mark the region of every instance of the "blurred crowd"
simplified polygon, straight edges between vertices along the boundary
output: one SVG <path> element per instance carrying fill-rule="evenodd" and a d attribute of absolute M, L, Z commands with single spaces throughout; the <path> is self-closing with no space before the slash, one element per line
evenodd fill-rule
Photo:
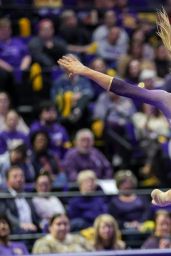
<path fill-rule="evenodd" d="M 123 79 L 135 86 L 145 87 L 150 90 L 159 89 L 171 92 L 170 55 L 164 47 L 157 34 L 155 9 L 164 5 L 171 19 L 171 0 L 162 1 L 127 0 L 84 1 L 78 0 L 42 1 L 12 0 L 6 1 L 0 0 L 0 23 L 0 197 L 0 255 L 23 255 L 32 252 L 36 254 L 109 250 L 116 250 L 130 248 L 171 248 L 171 206 L 161 208 L 151 205 L 149 194 L 136 193 L 139 189 L 168 188 L 171 183 L 171 136 L 169 124 L 161 112 L 152 106 L 107 92 L 88 79 L 77 75 L 71 78 L 57 65 L 57 60 L 65 54 L 74 54 L 86 65 L 97 71 Z M 38 240 L 11 241 L 11 234 L 17 234 L 21 239 L 23 235 L 30 235 L 42 234 Z M 100 182 L 112 182 L 116 189 L 109 196 Z M 71 192 L 71 197 L 57 196 L 57 192 Z M 34 192 L 33 197 L 27 197 L 27 192 Z M 72 196 L 75 190 L 78 196 Z"/>

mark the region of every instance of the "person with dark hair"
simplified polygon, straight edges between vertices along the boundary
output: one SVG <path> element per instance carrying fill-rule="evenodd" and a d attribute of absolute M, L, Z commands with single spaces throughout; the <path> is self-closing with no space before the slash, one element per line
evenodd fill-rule
<path fill-rule="evenodd" d="M 48 172 L 44 171 L 41 173 L 40 173 L 36 180 L 36 189 L 37 195 L 32 198 L 32 201 L 36 211 L 41 220 L 41 224 L 40 222 L 42 228 L 46 228 L 47 225 L 50 218 L 55 214 L 61 214 L 65 213 L 65 209 L 61 201 L 56 196 L 48 194 L 49 193 L 51 192 L 52 188 L 52 178 Z M 47 196 L 46 194 L 47 192 Z"/>
<path fill-rule="evenodd" d="M 10 167 L 7 173 L 7 189 L 4 190 L 4 192 L 9 193 L 9 198 L 5 199 L 1 199 L 1 202 L 2 206 L 5 206 L 5 210 L 6 214 L 10 221 L 12 226 L 12 232 L 15 233 L 36 233 L 39 227 L 39 218 L 36 213 L 33 205 L 30 199 L 26 198 L 21 195 L 22 192 L 23 194 L 25 183 L 25 179 L 23 171 L 20 167 L 16 166 L 11 166 L 13 167 Z"/>
<path fill-rule="evenodd" d="M 66 130 L 63 126 L 58 123 L 58 114 L 54 104 L 50 101 L 44 101 L 39 105 L 38 112 L 39 120 L 36 121 L 31 124 L 30 131 L 30 137 L 33 132 L 35 132 L 41 130 L 42 132 L 42 130 L 48 133 L 50 140 L 50 149 L 62 159 L 68 147 L 70 147 L 69 136 Z"/>
<path fill-rule="evenodd" d="M 49 19 L 43 19 L 39 22 L 38 27 L 38 34 L 35 38 L 34 36 L 29 43 L 29 49 L 34 62 L 36 62 L 40 64 L 43 68 L 51 68 L 55 66 L 56 66 L 56 58 L 60 58 L 62 55 L 67 53 L 67 49 L 64 40 L 60 39 L 60 38 L 55 36 L 55 31 L 53 22 Z"/>
<path fill-rule="evenodd" d="M 54 177 L 52 178 L 59 181 L 63 176 L 63 179 L 65 175 L 64 175 L 61 163 L 59 157 L 50 150 L 50 139 L 48 133 L 45 131 L 39 130 L 31 134 L 31 153 L 30 158 L 31 156 L 31 162 L 34 168 L 36 177 L 40 174 L 41 170 L 44 170 Z"/>
<path fill-rule="evenodd" d="M 20 242 L 14 242 L 10 241 L 9 234 L 10 236 L 11 230 L 11 225 L 8 219 L 5 215 L 0 215 L 0 255 L 8 256 L 17 255 L 24 255 L 28 254 L 28 251 L 24 243 Z"/>
<path fill-rule="evenodd" d="M 21 167 L 24 173 L 26 183 L 34 182 L 35 176 L 35 171 L 33 166 L 28 156 L 27 147 L 25 144 L 21 143 L 17 143 L 16 145 L 12 145 L 14 146 L 8 151 L 2 155 L 0 155 L 0 167 L 1 171 L 0 176 L 0 182 L 2 185 L 3 187 L 6 183 L 6 173 L 11 166 L 17 165 Z"/>
<path fill-rule="evenodd" d="M 33 252 L 34 254 L 38 254 L 57 253 L 80 252 L 91 251 L 94 249 L 93 248 L 86 239 L 81 236 L 77 234 L 71 234 L 70 231 L 70 223 L 68 217 L 64 214 L 56 214 L 50 219 L 49 224 L 49 234 L 48 234 L 42 238 L 38 239 L 35 243 L 33 247 Z"/>
<path fill-rule="evenodd" d="M 170 124 L 171 124 L 171 94 L 163 90 L 150 90 L 143 88 L 145 84 L 141 84 L 138 86 L 134 86 L 122 80 L 93 70 L 83 65 L 78 59 L 73 56 L 63 56 L 63 58 L 58 60 L 58 64 L 68 73 L 69 77 L 71 77 L 76 74 L 82 75 L 96 82 L 107 91 L 110 91 L 119 95 L 127 97 L 134 99 L 137 99 L 142 102 L 153 105 L 158 108 L 164 113 Z M 169 19 L 164 9 L 158 13 L 158 34 L 161 38 L 166 48 L 171 52 L 171 36 L 170 38 L 171 31 Z M 153 190 L 151 195 L 153 199 L 152 203 L 163 205 L 171 203 L 171 189 L 166 192 L 163 192 L 157 189 Z"/>

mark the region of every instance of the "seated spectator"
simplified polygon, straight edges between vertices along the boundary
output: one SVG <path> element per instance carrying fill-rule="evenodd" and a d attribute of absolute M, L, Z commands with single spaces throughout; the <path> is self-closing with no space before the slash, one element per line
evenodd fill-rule
<path fill-rule="evenodd" d="M 79 235 L 73 234 L 70 233 L 70 225 L 69 220 L 67 216 L 63 214 L 55 214 L 51 219 L 49 223 L 49 234 L 48 234 L 42 238 L 38 239 L 35 243 L 33 247 L 33 251 L 31 251 L 35 254 L 39 254 L 56 253 L 60 253 L 77 252 L 92 251 L 93 249 L 89 242 Z"/>
<path fill-rule="evenodd" d="M 117 187 L 120 193 L 112 198 L 112 199 L 109 205 L 109 212 L 112 216 L 116 218 L 118 222 L 121 229 L 128 229 L 139 230 L 142 223 L 149 218 L 150 213 L 149 208 L 149 202 L 143 197 L 137 195 L 132 191 L 136 189 L 137 185 L 137 180 L 133 173 L 131 171 L 127 170 L 122 170 L 117 172 L 115 178 Z"/>
<path fill-rule="evenodd" d="M 7 18 L 1 18 L 0 21 L 0 83 L 1 89 L 2 89 L 8 92 L 12 96 L 14 96 L 13 76 L 17 70 L 19 70 L 24 71 L 28 69 L 31 63 L 31 58 L 28 52 L 28 49 L 21 39 L 12 37 L 11 24 L 10 20 Z"/>
<path fill-rule="evenodd" d="M 104 198 L 97 196 L 92 196 L 88 195 L 91 193 L 95 193 L 96 189 L 96 176 L 94 172 L 90 170 L 84 170 L 79 173 L 77 179 L 77 184 L 78 182 L 80 192 L 82 196 L 71 198 L 68 204 L 68 210 L 67 208 L 68 215 L 71 221 L 71 230 L 73 231 L 77 231 L 91 226 L 98 215 L 105 213 L 107 209 Z"/>
<path fill-rule="evenodd" d="M 70 147 L 69 137 L 67 132 L 64 126 L 60 125 L 58 121 L 58 115 L 55 106 L 52 102 L 48 101 L 43 101 L 39 106 L 38 117 L 39 115 L 39 120 L 34 121 L 31 125 L 30 130 L 30 135 L 34 132 L 39 130 L 43 130 L 47 132 L 50 138 L 50 148 L 54 153 L 58 155 L 59 158 L 63 158 L 64 155 L 68 147 Z"/>
<path fill-rule="evenodd" d="M 96 174 L 97 178 L 102 179 L 107 179 L 112 178 L 113 174 L 113 172 L 112 167 L 110 163 L 106 158 L 99 150 L 94 147 L 93 148 L 94 142 L 93 133 L 88 129 L 81 129 L 76 133 L 75 140 L 75 147 L 69 149 L 65 156 L 63 163 L 64 169 L 66 174 L 69 181 L 76 181 L 77 177 L 77 174 L 82 170 L 89 169 L 93 170 Z"/>
<path fill-rule="evenodd" d="M 52 180 L 49 174 L 45 172 L 43 172 L 37 177 L 36 182 L 36 189 L 37 195 L 33 197 L 32 201 L 35 208 L 36 212 L 39 217 L 41 221 L 40 226 L 41 224 L 42 229 L 47 227 L 49 221 L 52 217 L 53 215 L 58 214 L 63 214 L 65 213 L 65 209 L 62 203 L 56 196 L 50 195 L 45 195 L 45 193 L 50 193 L 52 188 Z"/>
<path fill-rule="evenodd" d="M 155 58 L 154 60 L 156 67 L 158 77 L 164 78 L 169 72 L 170 66 L 170 58 L 169 54 L 167 50 L 164 46 L 165 45 L 159 45 L 156 49 L 155 54 Z"/>
<path fill-rule="evenodd" d="M 43 131 L 40 130 L 33 133 L 32 132 L 31 141 L 31 154 L 30 156 L 31 162 L 34 168 L 36 176 L 38 176 L 40 173 L 42 169 L 49 173 L 53 178 L 54 180 L 59 179 L 61 180 L 61 183 L 65 177 L 64 173 L 62 171 L 62 167 L 61 167 L 59 158 L 53 153 L 51 151 L 49 147 L 49 138 L 48 134 L 44 131 Z"/>
<path fill-rule="evenodd" d="M 111 9 L 107 9 L 104 14 L 103 23 L 96 28 L 93 32 L 92 37 L 92 41 L 95 42 L 99 42 L 107 38 L 109 30 L 114 26 L 116 26 L 118 22 L 117 23 L 116 13 Z M 126 42 L 128 43 L 129 39 L 127 32 L 122 28 L 120 28 L 120 33 L 119 42 L 117 43 L 122 44 Z"/>
<path fill-rule="evenodd" d="M 94 245 L 95 249 L 99 251 L 110 250 L 114 250 L 125 249 L 125 244 L 121 239 L 121 233 L 120 233 L 116 219 L 114 218 L 110 215 L 106 214 L 102 214 L 95 219 L 94 226 L 95 233 L 94 236 Z"/>
<path fill-rule="evenodd" d="M 109 68 L 103 58 L 97 57 L 95 57 L 90 63 L 89 65 L 93 70 L 107 74 L 113 76 L 117 73 L 116 72 L 114 69 Z M 104 92 L 104 89 L 103 88 L 98 86 L 95 82 L 91 81 L 92 85 L 93 83 L 94 96 L 93 100 L 96 100 L 100 93 Z"/>
<path fill-rule="evenodd" d="M 5 122 L 6 126 L 5 130 L 3 130 L 0 134 L 0 154 L 2 154 L 4 153 L 11 148 L 14 144 L 19 143 L 26 143 L 24 144 L 28 145 L 28 139 L 27 135 L 23 132 L 17 130 L 17 128 L 19 121 L 19 117 L 16 111 L 14 110 L 9 110 L 6 116 Z"/>
<path fill-rule="evenodd" d="M 6 121 L 5 123 L 6 116 L 11 107 L 11 104 L 9 96 L 5 91 L 0 91 L 0 132 L 6 129 Z M 19 122 L 18 120 L 17 130 L 21 132 L 25 132 L 24 133 L 28 134 L 29 130 L 28 126 L 26 124 L 21 116 L 19 116 Z"/>
<path fill-rule="evenodd" d="M 91 38 L 87 30 L 83 27 L 81 27 L 75 12 L 71 10 L 64 10 L 62 14 L 61 15 L 61 25 L 59 29 L 59 35 L 70 45 L 87 45 L 90 41 Z"/>
<path fill-rule="evenodd" d="M 51 89 L 51 97 L 53 101 L 56 105 L 59 110 L 61 118 L 62 118 L 62 122 L 68 129 L 68 131 L 72 131 L 70 130 L 73 129 L 73 124 L 74 126 L 74 131 L 79 128 L 84 127 L 87 125 L 88 118 L 87 117 L 88 108 L 90 101 L 93 97 L 93 89 L 89 80 L 80 76 L 73 76 L 75 77 L 69 79 L 67 75 L 63 74 L 56 80 L 55 80 Z"/>
<path fill-rule="evenodd" d="M 32 233 L 37 232 L 38 229 L 39 219 L 36 213 L 33 205 L 31 201 L 32 200 L 18 195 L 24 191 L 25 181 L 25 179 L 23 171 L 20 167 L 15 166 L 11 166 L 7 173 L 7 189 L 3 191 L 9 193 L 9 196 L 12 196 L 12 198 L 1 200 L 1 204 L 6 206 L 5 207 L 5 211 L 8 218 L 11 223 L 13 233 Z"/>
<path fill-rule="evenodd" d="M 1 184 L 3 187 L 6 183 L 6 174 L 8 170 L 11 166 L 16 165 L 22 168 L 22 169 L 24 173 L 26 184 L 34 182 L 35 176 L 35 171 L 33 166 L 28 155 L 27 148 L 25 144 L 19 143 L 17 144 L 12 146 L 7 152 L 2 155 L 0 155 L 0 167 L 1 171 L 0 176 Z"/>
<path fill-rule="evenodd" d="M 171 248 L 171 240 L 170 236 L 168 236 L 160 238 L 159 243 L 159 249 L 162 249 Z"/>
<path fill-rule="evenodd" d="M 25 245 L 21 242 L 12 242 L 9 237 L 11 232 L 11 226 L 9 222 L 9 221 L 5 215 L 3 216 L 4 215 L 0 216 L 0 255 L 8 256 L 17 255 L 27 255 L 28 253 L 28 251 Z"/>
<path fill-rule="evenodd" d="M 142 246 L 143 249 L 148 249 L 159 248 L 159 244 L 161 249 L 161 239 L 167 237 L 167 236 L 170 237 L 171 235 L 171 219 L 170 215 L 167 211 L 163 210 L 158 210 L 160 211 L 156 212 L 155 221 L 155 225 L 154 234 L 153 234 L 148 238 L 147 239 Z"/>
<path fill-rule="evenodd" d="M 154 62 L 145 55 L 147 55 L 145 52 L 145 46 L 143 42 L 132 41 L 130 44 L 127 54 L 121 55 L 119 59 L 118 58 L 117 67 L 118 75 L 121 77 L 125 77 L 125 76 L 127 72 L 126 71 L 128 70 L 128 66 L 131 60 L 137 60 L 139 61 L 141 70 L 145 68 L 149 68 L 154 66 Z"/>
<path fill-rule="evenodd" d="M 115 167 L 116 163 L 114 160 L 117 155 L 120 160 L 120 166 L 127 162 L 128 163 L 130 159 L 131 150 L 128 149 L 132 147 L 129 146 L 129 142 L 133 142 L 134 138 L 132 131 L 132 126 L 130 117 L 136 112 L 135 107 L 132 100 L 122 97 L 112 93 L 106 92 L 101 94 L 97 100 L 94 105 L 93 118 L 95 120 L 102 120 L 105 128 L 103 132 L 105 137 L 106 151 L 107 156 L 113 161 Z"/>
<path fill-rule="evenodd" d="M 34 62 L 36 62 L 40 64 L 43 68 L 51 68 L 56 66 L 56 60 L 60 58 L 62 56 L 67 53 L 66 45 L 64 41 L 58 37 L 55 36 L 55 32 L 53 22 L 49 19 L 45 19 L 41 20 L 38 26 L 38 34 L 36 37 L 32 38 L 30 42 L 29 43 L 29 49 Z"/>
<path fill-rule="evenodd" d="M 108 30 L 108 32 L 107 37 L 97 43 L 97 45 L 96 54 L 102 58 L 107 62 L 107 64 L 114 68 L 116 67 L 117 60 L 119 59 L 121 55 L 123 55 L 127 53 L 128 43 L 128 37 L 122 37 L 122 31 L 120 27 L 114 26 Z"/>

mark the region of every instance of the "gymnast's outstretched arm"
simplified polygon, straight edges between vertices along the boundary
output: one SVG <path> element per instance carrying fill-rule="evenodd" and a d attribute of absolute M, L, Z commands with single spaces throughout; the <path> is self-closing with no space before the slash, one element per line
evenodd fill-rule
<path fill-rule="evenodd" d="M 118 95 L 140 100 L 142 102 L 153 105 L 161 110 L 165 115 L 168 119 L 171 119 L 171 94 L 162 90 L 149 90 L 133 85 L 130 84 L 124 81 L 110 76 L 93 70 L 83 65 L 78 59 L 71 55 L 68 55 L 58 60 L 58 64 L 67 72 L 69 76 L 74 76 L 72 75 L 78 74 L 86 77 L 96 82 L 97 83 L 106 90 L 118 94 Z"/>

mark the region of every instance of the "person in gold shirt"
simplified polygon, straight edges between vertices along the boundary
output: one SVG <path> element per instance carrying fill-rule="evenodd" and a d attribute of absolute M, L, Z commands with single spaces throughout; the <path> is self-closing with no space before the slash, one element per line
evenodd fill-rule
<path fill-rule="evenodd" d="M 64 214 L 55 214 L 51 219 L 49 225 L 49 234 L 46 235 L 42 238 L 38 239 L 35 243 L 33 247 L 33 254 L 44 254 L 49 253 L 78 252 L 93 251 L 93 248 L 91 244 L 84 238 L 80 235 L 70 233 L 70 225 L 68 217 Z"/>

